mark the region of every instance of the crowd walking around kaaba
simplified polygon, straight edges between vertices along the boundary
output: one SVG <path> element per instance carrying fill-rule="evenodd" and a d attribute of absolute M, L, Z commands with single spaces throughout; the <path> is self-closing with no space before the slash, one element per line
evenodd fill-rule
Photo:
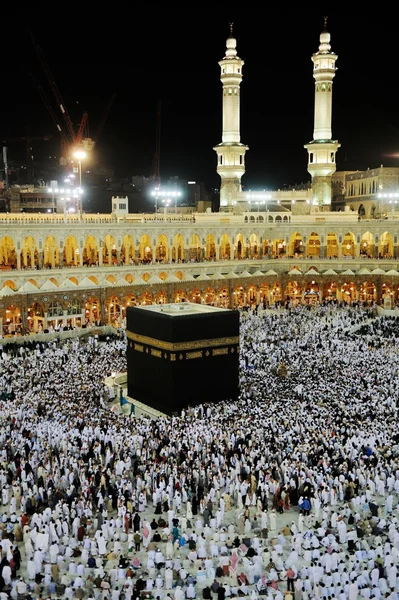
<path fill-rule="evenodd" d="M 241 597 L 296 600 L 398 600 L 399 582 L 399 437 L 398 414 L 399 382 L 399 320 L 356 305 L 339 306 L 332 304 L 240 312 L 240 397 L 215 404 L 190 405 L 190 389 L 186 391 L 188 407 L 178 416 L 150 419 L 111 410 L 103 380 L 112 373 L 126 371 L 126 340 L 120 336 L 4 345 L 0 360 L 0 599 L 179 600 L 195 598 L 222 600 Z"/>

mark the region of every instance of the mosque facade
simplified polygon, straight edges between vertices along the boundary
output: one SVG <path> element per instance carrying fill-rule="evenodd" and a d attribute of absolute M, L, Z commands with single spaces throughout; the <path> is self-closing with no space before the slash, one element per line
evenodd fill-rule
<path fill-rule="evenodd" d="M 308 170 L 312 180 L 308 189 L 251 194 L 242 191 L 241 179 L 245 172 L 245 156 L 248 148 L 240 138 L 240 87 L 244 62 L 239 58 L 232 30 L 226 44 L 226 54 L 219 63 L 221 71 L 223 114 L 222 141 L 215 148 L 220 185 L 220 212 L 164 215 L 114 214 L 0 214 L 0 331 L 5 335 L 23 334 L 70 327 L 88 327 L 95 324 L 124 325 L 127 306 L 188 301 L 228 308 L 258 305 L 272 306 L 278 303 L 311 303 L 333 300 L 348 302 L 399 304 L 398 229 L 395 208 L 399 178 L 399 169 L 380 168 L 365 172 L 336 172 L 336 154 L 340 145 L 331 132 L 332 89 L 337 55 L 331 51 L 330 36 L 326 29 L 321 33 L 319 48 L 312 58 L 315 83 L 314 138 L 304 146 L 308 153 Z"/>

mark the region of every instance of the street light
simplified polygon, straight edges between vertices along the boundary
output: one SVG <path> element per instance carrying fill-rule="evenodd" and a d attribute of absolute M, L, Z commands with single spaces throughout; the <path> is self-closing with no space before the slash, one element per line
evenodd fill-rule
<path fill-rule="evenodd" d="M 78 170 L 79 184 L 79 188 L 83 187 L 82 186 L 82 166 L 81 161 L 85 159 L 86 159 L 87 155 L 83 150 L 77 150 L 73 153 L 73 157 L 77 159 L 78 163 Z M 81 211 L 81 203 L 79 203 L 78 210 Z"/>
<path fill-rule="evenodd" d="M 167 216 L 167 209 L 170 204 L 171 200 L 168 198 L 164 198 L 163 197 L 162 202 L 164 206 L 164 220 L 166 220 Z"/>
<path fill-rule="evenodd" d="M 164 203 L 164 199 L 168 199 L 170 203 L 172 198 L 174 199 L 175 211 L 177 213 L 177 199 L 182 195 L 181 191 L 164 189 L 157 187 L 152 192 L 152 194 L 155 198 L 155 212 L 157 215 L 158 207 L 158 201 L 160 197 Z"/>

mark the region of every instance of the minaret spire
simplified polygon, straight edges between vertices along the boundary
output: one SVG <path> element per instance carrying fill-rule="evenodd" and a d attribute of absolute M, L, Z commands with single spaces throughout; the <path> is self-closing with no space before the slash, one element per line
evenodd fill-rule
<path fill-rule="evenodd" d="M 237 204 L 237 196 L 241 191 L 241 178 L 245 171 L 245 153 L 249 148 L 240 142 L 240 86 L 242 79 L 242 69 L 245 61 L 238 57 L 236 48 L 237 42 L 233 33 L 233 23 L 229 22 L 230 29 L 226 44 L 225 56 L 219 63 L 221 70 L 221 80 L 223 88 L 222 121 L 222 142 L 213 148 L 217 154 L 217 171 L 221 178 L 220 195 L 220 207 L 222 211 L 232 211 Z"/>
<path fill-rule="evenodd" d="M 324 17 L 324 29 L 320 35 L 320 42 L 318 51 L 312 55 L 313 67 L 313 74 L 315 81 L 314 122 L 313 140 L 304 146 L 308 151 L 308 171 L 312 178 L 312 204 L 321 207 L 325 210 L 330 210 L 332 194 L 332 176 L 336 170 L 336 153 L 340 145 L 337 141 L 332 139 L 332 98 L 333 80 L 335 76 L 337 55 L 331 51 L 330 34 L 327 30 L 327 17 Z"/>

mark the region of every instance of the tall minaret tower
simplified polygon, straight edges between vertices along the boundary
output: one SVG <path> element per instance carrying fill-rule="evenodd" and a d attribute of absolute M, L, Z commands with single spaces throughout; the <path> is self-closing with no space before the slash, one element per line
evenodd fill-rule
<path fill-rule="evenodd" d="M 312 204 L 320 207 L 325 211 L 331 210 L 332 187 L 332 176 L 336 170 L 336 153 L 340 145 L 337 141 L 332 139 L 332 90 L 336 69 L 335 64 L 338 57 L 331 51 L 330 40 L 330 34 L 327 30 L 327 16 L 324 21 L 324 30 L 320 36 L 319 50 L 312 57 L 313 65 L 313 74 L 315 81 L 315 99 L 313 140 L 304 146 L 308 151 L 308 171 L 312 178 Z"/>
<path fill-rule="evenodd" d="M 232 211 L 237 202 L 237 196 L 241 191 L 241 178 L 245 171 L 245 154 L 249 147 L 240 142 L 240 86 L 242 79 L 242 68 L 245 62 L 237 56 L 236 46 L 237 42 L 233 35 L 233 24 L 230 23 L 230 34 L 226 42 L 226 53 L 224 57 L 219 63 L 221 70 L 221 80 L 223 87 L 223 121 L 222 142 L 213 148 L 217 154 L 217 173 L 221 176 L 220 197 L 220 211 Z"/>

